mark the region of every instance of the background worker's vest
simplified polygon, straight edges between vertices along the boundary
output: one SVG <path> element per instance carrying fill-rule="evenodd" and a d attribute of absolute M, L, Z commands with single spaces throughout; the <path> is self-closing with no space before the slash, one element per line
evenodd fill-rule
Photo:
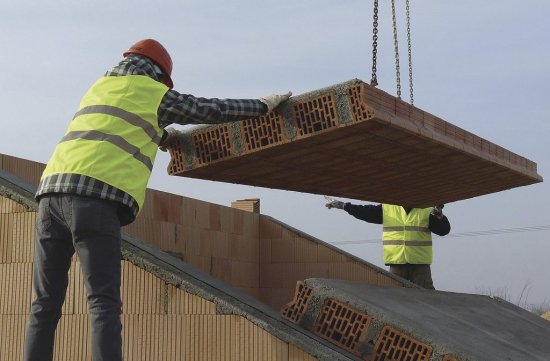
<path fill-rule="evenodd" d="M 55 174 L 71 173 L 85 175 L 99 180 L 125 192 L 134 198 L 141 209 L 144 202 L 146 189 L 163 131 L 158 126 L 157 114 L 160 103 L 168 87 L 146 76 L 130 75 L 132 76 L 108 77 L 100 78 L 88 91 L 82 99 L 78 110 L 68 128 L 67 132 L 56 148 L 45 169 L 42 178 Z"/>
<path fill-rule="evenodd" d="M 432 241 L 431 232 L 429 229 L 429 218 L 432 208 L 414 208 L 407 214 L 402 206 L 383 204 L 383 242 L 384 264 L 432 264 Z"/>

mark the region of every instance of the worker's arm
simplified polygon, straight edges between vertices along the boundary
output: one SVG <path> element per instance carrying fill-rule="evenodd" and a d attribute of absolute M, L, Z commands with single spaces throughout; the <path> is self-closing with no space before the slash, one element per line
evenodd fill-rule
<path fill-rule="evenodd" d="M 429 217 L 429 228 L 431 232 L 436 234 L 440 236 L 444 236 L 448 234 L 451 228 L 450 223 L 447 218 L 442 212 L 444 205 L 440 205 L 435 207 L 434 207 Z"/>
<path fill-rule="evenodd" d="M 174 123 L 183 125 L 190 124 L 215 124 L 238 121 L 263 115 L 274 109 L 282 102 L 286 100 L 290 97 L 291 93 L 280 95 L 275 94 L 262 97 L 258 99 L 234 99 L 200 98 L 187 94 L 182 94 L 172 89 L 170 89 L 163 98 L 158 110 L 159 124 L 161 128 Z"/>
<path fill-rule="evenodd" d="M 158 112 L 158 123 L 162 129 L 174 123 L 183 125 L 190 124 L 214 124 L 237 121 L 264 115 L 292 96 L 290 92 L 281 95 L 275 94 L 264 96 L 257 99 L 216 99 L 198 98 L 188 94 L 182 94 L 173 89 L 169 89 L 161 101 Z M 119 76 L 140 75 L 147 76 L 155 80 L 160 81 L 156 66 L 149 58 L 139 55 L 131 54 L 114 67 L 105 73 L 105 76 Z"/>
<path fill-rule="evenodd" d="M 330 209 L 332 208 L 343 209 L 351 215 L 361 220 L 371 223 L 382 224 L 382 219 L 383 215 L 382 210 L 382 205 L 355 205 L 349 202 L 345 203 L 341 201 L 335 200 L 330 200 L 325 206 Z"/>
<path fill-rule="evenodd" d="M 368 222 L 368 223 L 381 224 L 383 223 L 383 217 L 382 206 L 381 204 L 375 205 L 355 205 L 351 203 L 345 203 L 344 207 L 343 209 L 356 218 Z"/>

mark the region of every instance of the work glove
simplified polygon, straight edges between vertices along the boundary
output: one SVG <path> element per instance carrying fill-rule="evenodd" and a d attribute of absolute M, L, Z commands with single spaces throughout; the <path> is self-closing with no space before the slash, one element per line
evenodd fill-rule
<path fill-rule="evenodd" d="M 433 215 L 438 219 L 442 219 L 443 218 L 443 214 L 442 211 L 444 207 L 443 203 L 442 205 L 434 206 L 431 213 Z"/>
<path fill-rule="evenodd" d="M 163 130 L 167 133 L 163 136 L 163 138 L 159 146 L 159 150 L 166 152 L 169 147 L 177 140 L 178 134 L 177 130 L 173 128 L 170 127 Z"/>
<path fill-rule="evenodd" d="M 344 209 L 345 203 L 341 201 L 335 200 L 331 197 L 329 197 L 325 195 L 324 198 L 325 198 L 327 202 L 325 205 L 328 209 L 336 208 L 337 209 Z"/>
<path fill-rule="evenodd" d="M 278 94 L 273 94 L 260 97 L 259 100 L 266 104 L 268 108 L 268 112 L 270 112 L 276 108 L 281 103 L 289 99 L 292 94 L 293 93 L 289 91 L 288 93 L 280 95 Z"/>

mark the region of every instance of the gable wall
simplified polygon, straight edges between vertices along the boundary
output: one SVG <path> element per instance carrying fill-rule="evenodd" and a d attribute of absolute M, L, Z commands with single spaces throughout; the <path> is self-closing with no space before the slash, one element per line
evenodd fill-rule
<path fill-rule="evenodd" d="M 241 316 L 218 314 L 215 303 L 191 294 L 166 283 L 160 279 L 126 261 L 122 261 L 122 287 L 123 311 L 122 315 L 124 355 L 127 360 L 305 360 L 314 360 L 313 356 L 274 336 Z M 4 290 L 0 294 L 0 360 L 11 360 L 22 359 L 25 325 L 32 298 L 31 292 L 34 227 L 36 216 L 35 212 L 26 212 L 4 197 L 0 197 L 0 289 Z M 80 275 L 78 259 L 74 258 L 69 274 L 69 285 L 61 319 L 57 330 L 54 360 L 62 361 L 91 360 L 89 344 L 89 326 L 84 286 Z"/>

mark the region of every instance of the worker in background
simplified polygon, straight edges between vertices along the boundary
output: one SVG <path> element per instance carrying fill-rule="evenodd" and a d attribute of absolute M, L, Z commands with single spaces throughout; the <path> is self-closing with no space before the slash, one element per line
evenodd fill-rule
<path fill-rule="evenodd" d="M 442 214 L 443 205 L 427 208 L 409 208 L 401 206 L 385 204 L 371 205 L 356 205 L 336 200 L 329 200 L 325 207 L 343 209 L 351 215 L 366 222 L 383 225 L 383 253 L 384 263 L 390 267 L 390 272 L 408 280 L 426 289 L 435 289 L 432 280 L 430 266 L 432 262 L 432 232 L 440 236 L 447 235 L 450 231 L 450 224 L 446 216 Z"/>
<path fill-rule="evenodd" d="M 213 99 L 199 98 L 173 90 L 171 56 L 160 43 L 150 38 L 138 42 L 123 53 L 124 59 L 93 84 L 82 99 L 79 107 L 64 136 L 58 144 L 42 175 L 36 195 L 39 205 L 38 209 L 33 276 L 33 290 L 35 295 L 27 325 L 23 360 L 30 361 L 52 360 L 55 331 L 60 317 L 68 283 L 68 274 L 73 254 L 77 252 L 86 289 L 91 323 L 92 361 L 122 361 L 120 281 L 121 283 L 121 227 L 134 221 L 144 203 L 146 188 L 159 146 L 164 150 L 176 139 L 177 133 L 173 128 L 164 129 L 171 124 L 211 124 L 238 121 L 267 114 L 290 97 L 291 93 L 280 95 L 275 94 L 255 99 Z"/>

